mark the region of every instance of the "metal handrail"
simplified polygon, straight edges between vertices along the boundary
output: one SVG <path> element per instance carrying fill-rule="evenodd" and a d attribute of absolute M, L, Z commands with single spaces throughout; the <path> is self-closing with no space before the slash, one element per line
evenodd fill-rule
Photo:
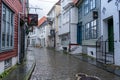
<path fill-rule="evenodd" d="M 113 56 L 111 56 L 111 59 L 110 57 L 108 54 L 109 53 L 107 47 L 108 49 L 107 45 L 109 45 L 106 43 L 110 42 L 114 42 L 112 43 L 118 42 L 114 40 L 108 40 L 114 35 L 112 35 L 107 39 L 103 41 L 103 36 L 104 35 L 100 36 L 96 42 L 96 60 L 101 62 L 107 64 L 110 58 L 111 60 L 110 61 L 110 65 L 111 63 L 114 64 L 114 53 L 113 51 Z M 99 47 L 98 48 L 98 46 L 99 46 Z M 103 62 L 103 60 L 104 60 L 104 61 Z M 108 58 L 109 58 L 109 59 L 108 59 Z"/>
<path fill-rule="evenodd" d="M 97 42 L 98 41 L 102 38 L 103 40 L 103 35 L 102 35 L 98 38 Z"/>

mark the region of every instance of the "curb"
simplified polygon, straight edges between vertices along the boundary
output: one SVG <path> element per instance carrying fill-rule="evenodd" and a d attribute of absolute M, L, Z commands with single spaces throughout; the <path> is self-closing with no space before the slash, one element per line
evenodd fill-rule
<path fill-rule="evenodd" d="M 22 80 L 29 80 L 31 76 L 33 71 L 34 71 L 36 64 L 36 62 L 34 62 L 31 68 L 27 74 L 26 75 L 24 79 Z"/>

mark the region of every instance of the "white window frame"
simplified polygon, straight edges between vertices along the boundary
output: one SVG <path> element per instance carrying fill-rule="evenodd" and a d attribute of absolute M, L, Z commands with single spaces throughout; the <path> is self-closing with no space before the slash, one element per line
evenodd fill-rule
<path fill-rule="evenodd" d="M 90 0 L 90 10 L 94 9 L 96 6 L 96 0 Z"/>
<path fill-rule="evenodd" d="M 93 20 L 92 22 L 91 20 L 91 31 L 90 29 L 91 33 L 91 37 L 92 39 L 96 39 L 97 37 L 97 20 Z"/>
<path fill-rule="evenodd" d="M 2 13 L 1 24 L 1 28 L 0 35 L 1 33 L 0 40 L 0 50 L 4 50 L 13 49 L 14 47 L 14 12 L 13 14 L 12 10 L 8 9 L 10 8 L 8 7 L 4 4 L 2 2 Z M 3 37 L 3 33 L 2 29 L 5 28 L 4 33 L 5 31 L 4 36 L 5 34 L 5 40 L 4 38 L 5 42 L 5 44 L 3 47 L 3 39 L 2 41 Z M 3 8 L 5 8 L 5 16 L 7 17 L 3 17 Z M 5 26 L 3 26 L 3 23 L 5 23 Z M 8 41 L 8 45 L 7 43 L 7 39 L 9 39 Z M 7 26 L 8 25 L 10 26 Z M 8 32 L 7 33 L 7 31 L 8 31 Z M 8 34 L 8 35 L 7 36 L 7 34 Z M 11 40 L 11 38 L 12 38 L 12 39 Z"/>
<path fill-rule="evenodd" d="M 85 24 L 85 27 L 83 28 L 84 29 L 83 35 L 84 34 L 83 37 L 85 38 L 85 40 L 89 40 L 89 39 L 96 39 L 98 35 L 97 33 L 97 20 L 94 20 L 86 24 Z M 83 31 L 83 30 L 82 31 Z M 84 36 L 85 36 L 85 37 Z M 84 39 L 83 40 L 84 40 Z"/>
<path fill-rule="evenodd" d="M 87 23 L 85 26 L 85 38 L 86 40 L 90 39 L 90 23 Z"/>
<path fill-rule="evenodd" d="M 84 5 L 84 14 L 87 15 L 85 14 L 89 13 L 89 0 L 85 0 Z"/>

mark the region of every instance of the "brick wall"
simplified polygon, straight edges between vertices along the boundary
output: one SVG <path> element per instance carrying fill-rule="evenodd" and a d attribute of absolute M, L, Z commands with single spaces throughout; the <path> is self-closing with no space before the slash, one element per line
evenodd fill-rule
<path fill-rule="evenodd" d="M 0 53 L 0 61 L 13 57 L 17 56 L 18 50 L 18 13 L 22 11 L 22 5 L 19 0 L 0 0 L 0 20 L 2 15 L 1 14 L 2 10 L 1 12 L 2 8 L 2 3 L 5 3 L 14 13 L 14 49 L 13 50 L 5 51 Z M 0 23 L 0 28 L 1 26 L 1 21 Z"/>

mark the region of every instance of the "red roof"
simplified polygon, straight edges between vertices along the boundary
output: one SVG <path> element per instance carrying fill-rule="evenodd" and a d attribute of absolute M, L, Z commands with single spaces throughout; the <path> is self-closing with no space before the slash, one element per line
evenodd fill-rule
<path fill-rule="evenodd" d="M 39 21 L 38 19 L 38 27 L 44 23 L 47 19 L 44 15 Z"/>

